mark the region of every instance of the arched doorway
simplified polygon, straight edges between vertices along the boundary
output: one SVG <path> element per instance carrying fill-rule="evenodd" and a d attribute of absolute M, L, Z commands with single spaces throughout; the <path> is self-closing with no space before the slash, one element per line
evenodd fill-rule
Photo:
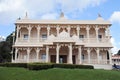
<path fill-rule="evenodd" d="M 97 54 L 95 50 L 96 49 L 92 49 L 90 53 L 90 58 L 91 62 L 89 62 L 94 64 L 97 63 Z"/>

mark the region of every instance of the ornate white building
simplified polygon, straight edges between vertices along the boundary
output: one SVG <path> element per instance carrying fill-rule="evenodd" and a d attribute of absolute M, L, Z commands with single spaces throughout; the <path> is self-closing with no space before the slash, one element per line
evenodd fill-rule
<path fill-rule="evenodd" d="M 33 62 L 46 62 L 59 63 L 78 64 L 85 64 L 100 65 L 111 64 L 111 51 L 112 45 L 110 41 L 110 37 L 111 38 L 109 27 L 110 29 L 111 24 L 110 22 L 105 20 L 99 15 L 97 19 L 95 20 L 69 20 L 65 19 L 64 15 L 62 12 L 59 20 L 32 20 L 27 17 L 27 14 L 24 19 L 19 19 L 15 22 L 16 28 L 16 40 L 14 45 L 15 51 L 15 60 L 12 62 L 21 62 L 19 63 L 28 62 L 26 63 Z"/>

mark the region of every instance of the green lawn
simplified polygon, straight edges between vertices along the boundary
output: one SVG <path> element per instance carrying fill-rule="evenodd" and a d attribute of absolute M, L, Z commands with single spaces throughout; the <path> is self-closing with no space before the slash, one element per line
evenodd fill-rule
<path fill-rule="evenodd" d="M 90 69 L 92 70 L 88 69 L 60 69 L 58 68 L 57 70 L 57 68 L 45 70 L 37 71 L 30 71 L 26 69 L 22 68 L 14 68 L 0 67 L 0 80 L 120 80 L 120 71 L 106 70 L 94 70 Z"/>

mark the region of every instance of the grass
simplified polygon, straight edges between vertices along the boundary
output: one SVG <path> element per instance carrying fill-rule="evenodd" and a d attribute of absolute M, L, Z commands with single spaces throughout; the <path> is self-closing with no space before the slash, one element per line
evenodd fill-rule
<path fill-rule="evenodd" d="M 106 70 L 100 70 L 84 69 L 63 69 L 57 68 L 45 70 L 37 71 L 31 71 L 24 68 L 16 68 L 0 67 L 0 80 L 120 80 L 120 71 Z"/>

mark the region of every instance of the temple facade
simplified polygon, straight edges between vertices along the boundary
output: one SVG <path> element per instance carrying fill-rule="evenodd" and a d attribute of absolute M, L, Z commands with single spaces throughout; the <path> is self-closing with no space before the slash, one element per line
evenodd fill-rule
<path fill-rule="evenodd" d="M 24 19 L 19 19 L 15 22 L 16 30 L 16 38 L 15 43 L 13 46 L 15 49 L 15 60 L 12 61 L 14 62 L 21 63 L 40 62 L 44 62 L 59 63 L 78 64 L 111 64 L 111 51 L 112 45 L 110 41 L 110 37 L 111 38 L 109 27 L 110 29 L 111 24 L 110 22 L 105 20 L 100 16 L 95 20 L 69 20 L 65 18 L 63 13 L 60 14 L 60 19 L 56 20 L 33 20 L 28 18 L 27 15 L 26 15 Z"/>

